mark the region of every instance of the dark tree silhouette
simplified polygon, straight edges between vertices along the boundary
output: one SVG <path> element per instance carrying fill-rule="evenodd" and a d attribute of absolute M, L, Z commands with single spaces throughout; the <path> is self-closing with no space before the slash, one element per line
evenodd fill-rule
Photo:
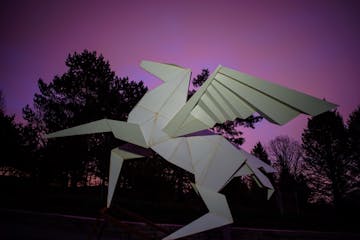
<path fill-rule="evenodd" d="M 25 156 L 24 151 L 22 135 L 22 125 L 15 123 L 15 116 L 13 115 L 10 116 L 5 114 L 5 102 L 4 97 L 1 90 L 0 92 L 0 149 L 1 153 L 0 164 L 0 175 L 14 175 L 21 176 L 22 174 L 21 170 L 25 170 L 25 165 L 23 160 Z"/>
<path fill-rule="evenodd" d="M 313 200 L 325 199 L 332 202 L 337 209 L 342 206 L 343 201 L 348 192 L 351 188 L 353 176 L 351 176 L 351 159 L 349 155 L 349 148 L 347 131 L 342 118 L 337 111 L 329 111 L 308 120 L 307 126 L 302 135 L 303 146 L 305 153 L 304 159 L 306 164 L 307 172 L 307 176 L 309 179 L 309 185 L 313 192 Z"/>
<path fill-rule="evenodd" d="M 19 155 L 19 149 L 20 143 L 19 139 L 20 133 L 18 128 L 14 120 L 14 116 L 8 116 L 0 112 L 0 148 L 2 156 L 0 162 L 0 170 L 2 175 L 12 174 L 14 168 L 17 168 L 18 164 L 17 162 L 19 158 L 18 153 Z"/>
<path fill-rule="evenodd" d="M 228 140 L 232 143 L 236 145 L 242 145 L 245 140 L 242 136 L 243 133 L 240 131 L 240 127 L 247 127 L 254 128 L 254 124 L 262 120 L 262 117 L 253 115 L 245 119 L 236 118 L 234 121 L 227 121 L 221 124 L 217 124 L 211 129 L 216 133 L 223 135 Z M 208 79 L 209 75 L 209 69 L 203 69 L 201 73 L 196 76 L 192 81 L 192 85 L 196 88 L 190 91 L 189 90 L 188 99 L 195 93 L 197 89 L 201 87 L 204 82 Z"/>
<path fill-rule="evenodd" d="M 40 93 L 34 95 L 34 109 L 27 106 L 23 109 L 24 119 L 28 121 L 28 126 L 37 133 L 36 137 L 40 148 L 46 145 L 46 148 L 42 148 L 43 156 L 39 161 L 40 172 L 47 181 L 56 180 L 65 186 L 70 182 L 72 187 L 86 180 L 88 170 L 93 174 L 97 174 L 101 179 L 106 180 L 108 175 L 108 160 L 110 149 L 120 144 L 109 134 L 97 134 L 89 136 L 82 136 L 54 139 L 48 141 L 44 140 L 44 133 L 52 132 L 58 130 L 105 118 L 121 120 L 126 120 L 128 113 L 147 90 L 142 81 L 137 83 L 125 78 L 118 78 L 110 68 L 109 62 L 104 60 L 103 56 L 86 50 L 81 53 L 76 53 L 69 55 L 65 63 L 68 69 L 62 76 L 56 76 L 48 85 L 41 78 L 38 82 Z"/>
<path fill-rule="evenodd" d="M 251 155 L 252 154 L 261 160 L 270 165 L 271 165 L 268 154 L 265 149 L 261 143 L 262 142 L 258 142 L 253 148 L 251 151 Z M 247 183 L 250 187 L 251 189 L 253 186 L 257 186 L 257 185 L 253 178 L 249 176 L 244 176 L 246 177 L 243 177 Z M 273 174 L 271 173 L 264 173 L 273 183 Z"/>
<path fill-rule="evenodd" d="M 3 93 L 0 89 L 0 113 L 4 114 L 5 112 L 5 100 L 3 94 Z"/>
<path fill-rule="evenodd" d="M 268 151 L 274 166 L 277 169 L 279 178 L 282 179 L 284 184 L 290 184 L 291 181 L 296 181 L 297 178 L 301 176 L 302 172 L 302 158 L 303 152 L 300 144 L 296 140 L 291 139 L 287 136 L 279 136 L 269 142 Z"/>
<path fill-rule="evenodd" d="M 269 159 L 268 154 L 265 149 L 262 145 L 261 142 L 258 142 L 253 148 L 251 152 L 252 154 L 261 160 L 268 164 L 270 164 L 270 160 Z"/>
<path fill-rule="evenodd" d="M 350 145 L 351 157 L 353 161 L 354 174 L 355 176 L 360 176 L 360 106 L 359 106 L 350 114 L 348 122 L 348 128 Z M 359 185 L 360 177 L 358 177 L 357 181 L 358 183 Z"/>
<path fill-rule="evenodd" d="M 192 83 L 195 88 L 197 88 L 201 87 L 203 83 L 207 80 L 210 75 L 209 70 L 207 69 L 203 69 L 200 75 L 199 73 L 196 78 L 193 78 Z"/>
<path fill-rule="evenodd" d="M 260 141 L 252 148 L 251 153 L 252 154 L 256 157 L 268 164 L 271 165 L 271 163 L 268 154 L 266 150 L 263 146 Z M 253 177 L 249 176 L 246 176 L 242 178 L 247 184 L 249 187 L 249 189 L 253 189 L 253 188 L 258 186 Z M 273 173 L 269 173 L 263 172 L 270 180 L 274 185 L 274 175 Z M 266 192 L 265 188 L 260 191 Z"/>
<path fill-rule="evenodd" d="M 301 145 L 296 141 L 287 136 L 279 136 L 269 142 L 268 148 L 269 156 L 273 166 L 278 171 L 275 175 L 274 183 L 277 191 L 276 195 L 278 204 L 282 213 L 284 213 L 287 209 L 291 211 L 295 209 L 297 214 L 300 214 L 300 208 L 306 204 L 308 199 L 308 191 L 304 176 L 303 167 L 303 151 Z"/>

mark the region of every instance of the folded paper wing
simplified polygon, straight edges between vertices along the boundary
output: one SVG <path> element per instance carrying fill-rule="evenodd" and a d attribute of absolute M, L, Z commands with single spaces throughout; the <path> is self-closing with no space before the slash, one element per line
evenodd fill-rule
<path fill-rule="evenodd" d="M 234 120 L 238 118 L 244 119 L 255 113 L 258 113 L 269 121 L 281 125 L 286 123 L 302 113 L 313 116 L 332 109 L 337 105 L 291 89 L 256 78 L 225 67 L 219 66 L 203 85 L 190 99 L 165 127 L 164 131 L 172 137 L 180 136 L 212 127 L 217 123 L 222 123 L 228 120 Z"/>

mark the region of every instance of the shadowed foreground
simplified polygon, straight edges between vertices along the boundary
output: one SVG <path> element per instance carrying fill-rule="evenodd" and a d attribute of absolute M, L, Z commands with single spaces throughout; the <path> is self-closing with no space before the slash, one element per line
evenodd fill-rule
<path fill-rule="evenodd" d="M 30 239 L 38 240 L 53 239 L 65 239 L 69 240 L 76 239 L 97 239 L 96 232 L 105 221 L 102 219 L 98 220 L 94 218 L 57 214 L 40 213 L 27 211 L 12 210 L 0 209 L 0 238 L 5 240 Z M 325 239 L 330 240 L 346 239 L 350 240 L 360 239 L 360 233 L 354 233 L 301 231 L 265 229 L 230 227 L 225 227 L 198 234 L 183 239 L 195 239 L 200 240 L 204 239 L 209 240 L 214 239 L 236 240 L 234 239 L 253 240 L 257 239 L 268 240 L 278 239 L 315 240 Z M 115 239 L 130 240 L 139 238 L 122 230 L 122 229 L 111 224 L 107 224 L 104 229 L 100 239 L 106 240 Z M 148 239 L 160 239 L 164 236 L 162 233 L 151 230 L 142 223 L 126 222 L 132 228 L 137 229 L 148 236 Z M 172 231 L 180 227 L 180 225 L 161 224 L 161 226 Z"/>

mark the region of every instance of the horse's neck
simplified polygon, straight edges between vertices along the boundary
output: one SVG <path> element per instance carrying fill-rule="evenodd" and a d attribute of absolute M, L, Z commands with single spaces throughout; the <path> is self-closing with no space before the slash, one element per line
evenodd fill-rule
<path fill-rule="evenodd" d="M 169 81 L 160 85 L 156 88 L 147 92 L 144 96 L 130 113 L 129 115 L 128 122 L 140 123 L 147 119 L 156 118 L 160 116 L 166 119 L 166 121 L 162 123 L 165 124 L 185 105 L 187 97 L 189 84 L 190 76 L 187 77 L 178 81 Z"/>

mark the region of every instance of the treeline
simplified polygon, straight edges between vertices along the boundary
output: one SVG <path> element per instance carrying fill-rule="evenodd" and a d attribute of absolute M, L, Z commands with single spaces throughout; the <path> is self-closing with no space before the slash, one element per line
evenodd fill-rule
<path fill-rule="evenodd" d="M 95 52 L 86 51 L 70 54 L 66 60 L 67 71 L 60 76 L 56 76 L 48 84 L 40 78 L 38 82 L 39 92 L 34 95 L 33 106 L 26 105 L 23 109 L 23 123 L 16 123 L 13 116 L 5 115 L 4 97 L 0 95 L 0 143 L 2 155 L 0 162 L 0 176 L 14 176 L 30 181 L 39 186 L 56 186 L 63 189 L 74 189 L 85 186 L 106 186 L 108 179 L 110 150 L 124 143 L 113 137 L 111 133 L 105 133 L 46 140 L 45 134 L 103 118 L 125 120 L 131 110 L 148 89 L 143 82 L 130 81 L 127 77 L 120 78 L 111 70 L 109 62 Z M 306 129 L 304 129 L 301 144 L 285 136 L 279 136 L 265 146 L 259 142 L 251 151 L 259 158 L 275 167 L 278 172 L 269 176 L 277 190 L 272 200 L 282 216 L 290 211 L 300 216 L 309 205 L 322 204 L 333 206 L 338 211 L 350 206 L 359 208 L 360 110 L 358 106 L 345 123 L 337 111 L 331 111 L 309 119 Z M 124 192 L 140 193 L 154 200 L 167 198 L 180 200 L 191 196 L 193 176 L 165 161 L 156 154 L 148 158 L 130 161 L 126 161 L 117 187 Z M 248 177 L 240 179 L 234 179 L 224 190 L 229 196 L 230 201 L 243 203 L 248 198 L 248 204 L 254 206 L 256 201 L 265 201 L 265 194 L 258 189 L 254 191 L 255 183 Z M 214 127 L 213 131 L 223 135 L 234 144 L 241 145 L 244 140 L 238 127 L 253 127 L 262 119 L 256 115 L 246 119 L 238 119 Z M 210 75 L 206 69 L 192 80 L 194 89 L 188 93 L 190 97 Z M 261 196 L 264 200 L 252 201 L 251 193 L 256 197 Z M 154 185 L 157 190 L 154 195 Z"/>

